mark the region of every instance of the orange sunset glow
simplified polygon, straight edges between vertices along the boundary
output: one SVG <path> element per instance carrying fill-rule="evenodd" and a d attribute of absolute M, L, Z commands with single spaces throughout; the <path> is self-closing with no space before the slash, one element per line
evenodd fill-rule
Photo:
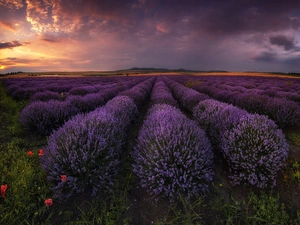
<path fill-rule="evenodd" d="M 231 1 L 159 0 L 133 0 L 117 1 L 103 0 L 99 1 L 93 0 L 64 1 L 56 0 L 0 0 L 0 58 L 1 72 L 24 71 L 46 71 L 111 70 L 124 69 L 134 67 L 149 67 L 175 69 L 182 68 L 196 70 L 260 71 L 275 72 L 300 72 L 300 1 L 288 0 L 283 2 L 278 0 L 270 1 L 241 1 L 235 0 Z"/>

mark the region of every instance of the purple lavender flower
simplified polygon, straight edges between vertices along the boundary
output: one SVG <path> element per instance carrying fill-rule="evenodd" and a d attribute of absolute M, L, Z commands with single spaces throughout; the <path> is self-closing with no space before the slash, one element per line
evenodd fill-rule
<path fill-rule="evenodd" d="M 131 122 L 137 114 L 137 108 L 133 100 L 126 96 L 118 96 L 110 101 L 104 106 L 97 109 L 87 114 L 81 114 L 76 116 L 67 122 L 49 137 L 48 145 L 44 149 L 44 157 L 41 158 L 43 167 L 47 173 L 48 178 L 54 185 L 53 189 L 60 200 L 66 199 L 73 195 L 78 193 L 89 192 L 94 196 L 109 192 L 113 184 L 120 167 L 120 158 L 126 139 L 126 132 Z M 69 178 L 65 182 L 60 179 L 62 173 Z"/>
<path fill-rule="evenodd" d="M 159 104 L 166 104 L 177 107 L 178 105 L 176 100 L 174 99 L 170 90 L 165 83 L 161 77 L 158 77 L 155 83 L 150 97 L 150 101 L 152 105 Z"/>
<path fill-rule="evenodd" d="M 239 123 L 241 117 L 248 114 L 247 111 L 243 110 L 232 105 L 229 105 L 224 108 L 216 112 L 212 118 L 211 119 L 211 124 L 209 134 L 210 139 L 212 143 L 216 146 L 218 146 L 225 132 L 232 129 L 238 123 Z"/>
<path fill-rule="evenodd" d="M 181 113 L 178 109 L 171 106 L 162 107 L 152 106 L 161 109 L 156 111 L 150 109 L 151 113 L 146 118 L 141 128 L 137 139 L 137 143 L 134 147 L 132 154 L 134 160 L 133 167 L 133 172 L 139 177 L 141 185 L 146 188 L 156 201 L 162 196 L 166 196 L 172 201 L 179 198 L 180 195 L 187 198 L 196 195 L 200 195 L 204 193 L 208 190 L 208 185 L 212 180 L 214 172 L 212 167 L 213 157 L 210 143 L 203 130 L 198 127 L 194 121 L 190 120 Z"/>
<path fill-rule="evenodd" d="M 144 104 L 145 100 L 150 94 L 156 78 L 155 77 L 151 77 L 146 80 L 133 87 L 130 89 L 128 89 L 118 94 L 121 96 L 127 96 L 133 99 L 135 103 L 139 108 Z"/>
<path fill-rule="evenodd" d="M 61 102 L 56 100 L 51 100 L 47 102 L 36 101 L 38 102 L 33 102 L 29 104 L 21 111 L 20 116 L 20 121 L 23 126 L 28 129 L 32 131 L 41 135 L 48 135 L 55 129 L 59 128 L 65 122 L 73 116 L 79 113 L 79 110 L 75 107 L 68 101 Z"/>
<path fill-rule="evenodd" d="M 53 189 L 60 200 L 64 199 L 77 193 L 82 193 L 92 188 L 92 195 L 96 195 L 100 190 L 108 191 L 112 184 L 113 178 L 116 174 L 119 163 L 119 156 L 121 147 L 124 141 L 124 135 L 121 131 L 117 129 L 115 117 L 108 113 L 104 109 L 88 115 L 79 115 L 70 120 L 62 127 L 53 133 L 49 138 L 48 144 L 44 150 L 44 155 L 42 163 L 43 168 L 46 170 L 48 178 L 55 186 Z M 67 182 L 63 182 L 59 179 L 62 174 L 66 174 L 69 179 L 70 176 L 73 180 L 68 179 Z"/>
<path fill-rule="evenodd" d="M 200 127 L 209 133 L 211 130 L 211 124 L 215 116 L 219 111 L 224 109 L 224 108 L 229 106 L 229 104 L 221 102 L 216 100 L 211 99 L 207 99 L 200 102 L 199 103 L 199 104 L 194 107 L 193 112 L 193 116 L 198 123 Z"/>
<path fill-rule="evenodd" d="M 230 167 L 232 184 L 247 184 L 263 188 L 268 186 L 273 187 L 276 185 L 276 174 L 282 167 L 288 156 L 288 151 L 289 147 L 281 130 L 277 128 L 276 124 L 265 116 L 254 114 L 248 114 L 241 117 L 239 123 L 233 126 L 233 128 L 225 132 L 222 138 L 220 146 L 225 157 Z"/>
<path fill-rule="evenodd" d="M 180 105 L 182 106 L 190 111 L 192 111 L 195 106 L 201 101 L 209 98 L 210 97 L 205 94 L 200 93 L 179 83 L 175 81 L 165 77 L 164 79 L 167 84 L 171 90 L 176 100 L 179 101 Z"/>
<path fill-rule="evenodd" d="M 60 94 L 59 93 L 46 90 L 47 91 L 37 92 L 35 94 L 34 93 L 30 99 L 31 102 L 36 101 L 42 101 L 44 102 L 52 100 L 63 100 L 63 96 Z"/>

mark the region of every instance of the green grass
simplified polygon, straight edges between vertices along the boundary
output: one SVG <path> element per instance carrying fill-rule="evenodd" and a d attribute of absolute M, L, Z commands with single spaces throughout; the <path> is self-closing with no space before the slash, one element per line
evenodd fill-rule
<path fill-rule="evenodd" d="M 292 133 L 288 135 L 288 139 L 292 141 L 295 145 L 300 146 L 300 134 L 298 133 Z"/>

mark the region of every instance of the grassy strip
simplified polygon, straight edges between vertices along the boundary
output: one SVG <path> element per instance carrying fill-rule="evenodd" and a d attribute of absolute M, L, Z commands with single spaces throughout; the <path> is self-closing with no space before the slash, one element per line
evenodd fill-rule
<path fill-rule="evenodd" d="M 0 106 L 2 113 L 1 112 L 0 118 L 4 125 L 6 125 L 6 129 L 2 129 L 5 127 L 1 127 L 1 136 L 4 136 L 3 132 L 5 131 L 7 132 L 8 131 L 10 135 L 21 135 L 19 134 L 23 131 L 21 125 L 19 122 L 19 116 L 21 111 L 28 103 L 28 101 L 16 101 L 12 98 L 6 93 L 6 89 L 1 80 L 0 81 Z"/>
<path fill-rule="evenodd" d="M 0 181 L 1 185 L 7 184 L 7 189 L 5 195 L 0 197 L 0 224 L 42 224 L 47 223 L 48 218 L 51 216 L 51 211 L 44 204 L 45 199 L 51 197 L 51 193 L 49 191 L 49 186 L 46 180 L 46 177 L 41 168 L 38 161 L 38 145 L 39 145 L 46 140 L 39 140 L 34 143 L 26 139 L 17 137 L 24 133 L 24 131 L 18 120 L 20 112 L 27 103 L 26 101 L 15 101 L 9 96 L 8 96 L 1 81 L 0 83 L 0 105 L 1 111 L 0 118 L 3 122 L 1 128 L 1 140 L 0 151 L 1 155 L 0 160 Z M 34 155 L 30 156 L 26 152 L 32 149 Z"/>

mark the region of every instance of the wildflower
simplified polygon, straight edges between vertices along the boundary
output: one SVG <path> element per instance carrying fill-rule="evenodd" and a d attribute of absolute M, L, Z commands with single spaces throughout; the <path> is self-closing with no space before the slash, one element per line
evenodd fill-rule
<path fill-rule="evenodd" d="M 1 184 L 1 194 L 2 198 L 5 198 L 5 194 L 8 186 L 7 184 L 3 184 L 2 186 Z"/>
<path fill-rule="evenodd" d="M 39 156 L 43 156 L 44 154 L 43 150 L 41 149 L 40 149 L 38 154 Z"/>
<path fill-rule="evenodd" d="M 46 199 L 45 202 L 44 202 L 47 207 L 51 206 L 53 203 L 52 199 L 48 198 L 50 199 Z"/>
<path fill-rule="evenodd" d="M 33 154 L 33 152 L 31 150 L 27 152 L 27 154 L 28 156 L 32 156 Z"/>
<path fill-rule="evenodd" d="M 61 175 L 61 180 L 62 182 L 66 182 L 67 178 L 67 176 L 65 175 Z"/>

